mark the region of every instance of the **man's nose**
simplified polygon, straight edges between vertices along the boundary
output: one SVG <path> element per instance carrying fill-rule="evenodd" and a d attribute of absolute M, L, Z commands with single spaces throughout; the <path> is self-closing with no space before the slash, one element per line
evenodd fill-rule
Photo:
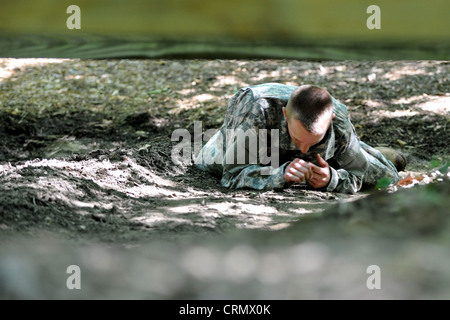
<path fill-rule="evenodd" d="M 305 144 L 301 144 L 300 147 L 300 151 L 304 154 L 306 154 L 308 152 L 309 148 L 309 146 Z"/>

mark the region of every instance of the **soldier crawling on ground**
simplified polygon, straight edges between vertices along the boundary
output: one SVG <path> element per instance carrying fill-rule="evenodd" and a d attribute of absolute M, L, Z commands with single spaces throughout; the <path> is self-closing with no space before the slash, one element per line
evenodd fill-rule
<path fill-rule="evenodd" d="M 363 186 L 373 186 L 382 178 L 386 177 L 397 183 L 399 179 L 398 171 L 402 171 L 406 165 L 406 159 L 400 152 L 386 148 L 374 148 L 359 140 L 351 123 L 346 106 L 334 98 L 324 89 L 313 85 L 291 86 L 274 83 L 267 83 L 241 89 L 230 99 L 223 126 L 204 146 L 193 161 L 199 168 L 219 177 L 223 186 L 231 188 L 272 189 L 286 188 L 297 182 L 313 189 L 332 192 L 357 193 Z M 280 166 L 270 169 L 270 174 L 263 174 L 263 169 L 268 167 L 265 162 L 252 163 L 248 161 L 244 163 L 237 161 L 237 150 L 244 150 L 246 159 L 250 159 L 254 154 L 244 140 L 234 139 L 230 141 L 223 139 L 231 129 L 242 131 L 254 130 L 257 134 L 262 128 L 270 132 L 278 128 L 279 139 L 266 141 L 277 141 L 276 148 Z M 226 161 L 230 155 L 236 161 Z M 236 146 L 244 141 L 245 146 Z"/>

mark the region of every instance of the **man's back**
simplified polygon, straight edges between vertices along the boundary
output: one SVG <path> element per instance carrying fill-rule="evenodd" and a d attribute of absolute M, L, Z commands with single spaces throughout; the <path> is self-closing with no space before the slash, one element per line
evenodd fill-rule
<path fill-rule="evenodd" d="M 303 153 L 292 139 L 284 109 L 291 100 L 293 95 L 300 87 L 286 85 L 275 83 L 267 83 L 259 85 L 243 88 L 234 94 L 230 99 L 222 128 L 204 147 L 196 163 L 202 169 L 221 174 L 221 182 L 223 186 L 233 188 L 243 188 L 264 189 L 283 188 L 290 185 L 285 177 L 285 170 L 294 159 L 301 159 L 317 166 L 329 160 L 331 165 L 329 170 L 330 180 L 326 187 L 326 191 L 357 192 L 361 187 L 362 181 L 370 161 L 376 162 L 376 172 L 382 174 L 385 167 L 394 180 L 399 178 L 397 173 L 381 154 L 374 152 L 371 147 L 361 143 L 357 137 L 345 106 L 322 89 L 327 95 L 332 109 L 333 117 L 320 139 L 313 143 Z M 236 161 L 236 149 L 245 152 L 243 159 L 254 159 L 256 143 L 260 149 L 257 154 L 261 154 L 261 147 L 272 150 L 274 146 L 277 153 L 276 166 L 270 169 L 271 175 L 263 174 L 269 165 L 265 162 L 243 162 Z M 246 133 L 253 130 L 257 134 L 264 128 L 269 136 L 263 144 L 259 141 L 250 146 L 246 143 L 246 139 L 229 139 L 229 131 Z M 362 149 L 362 146 L 370 151 L 371 155 Z M 373 155 L 381 160 L 372 160 Z M 229 161 L 231 153 L 233 161 Z M 270 145 L 270 140 L 275 142 Z M 371 182 L 376 178 L 372 177 Z"/>

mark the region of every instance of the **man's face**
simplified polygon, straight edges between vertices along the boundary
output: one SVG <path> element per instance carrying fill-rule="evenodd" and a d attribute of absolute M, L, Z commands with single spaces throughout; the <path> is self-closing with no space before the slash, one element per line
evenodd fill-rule
<path fill-rule="evenodd" d="M 312 133 L 303 126 L 302 122 L 292 117 L 287 117 L 286 111 L 287 110 L 283 109 L 288 126 L 288 131 L 290 136 L 292 140 L 298 148 L 303 154 L 307 153 L 310 148 L 315 145 L 322 141 L 330 125 L 331 121 L 321 121 L 322 123 L 317 129 L 318 133 Z"/>

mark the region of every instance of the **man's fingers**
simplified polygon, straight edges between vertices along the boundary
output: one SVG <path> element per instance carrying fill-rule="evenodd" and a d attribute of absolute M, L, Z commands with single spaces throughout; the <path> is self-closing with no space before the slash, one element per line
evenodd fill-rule
<path fill-rule="evenodd" d="M 299 177 L 292 174 L 288 172 L 287 174 L 286 172 L 286 176 L 287 180 L 294 182 L 299 182 L 297 183 L 301 182 L 300 178 Z"/>
<path fill-rule="evenodd" d="M 319 155 L 321 154 L 316 154 L 316 158 L 318 162 L 319 165 L 323 168 L 328 167 L 328 163 Z"/>
<path fill-rule="evenodd" d="M 320 184 L 322 181 L 322 179 L 317 179 L 316 178 L 308 180 L 308 184 L 314 188 L 317 188 Z"/>
<path fill-rule="evenodd" d="M 301 182 L 307 180 L 312 187 L 316 187 L 322 184 L 325 180 L 327 176 L 329 168 L 328 163 L 318 154 L 315 155 L 320 166 L 307 162 L 302 159 L 297 158 L 293 160 L 286 172 L 286 179 L 295 182 Z"/>
<path fill-rule="evenodd" d="M 310 163 L 303 160 L 304 159 L 299 159 L 299 161 L 298 162 L 303 165 L 305 166 L 309 166 Z"/>
<path fill-rule="evenodd" d="M 303 180 L 304 178 L 305 180 L 305 173 L 294 168 L 289 168 L 291 169 L 287 172 L 293 175 L 298 177 Z"/>
<path fill-rule="evenodd" d="M 314 176 L 314 178 L 307 180 L 315 183 L 319 183 L 324 181 L 325 179 L 324 177 L 320 177 Z"/>
<path fill-rule="evenodd" d="M 307 180 L 308 184 L 314 188 L 316 188 L 319 183 L 319 182 L 317 178 L 314 178 Z"/>
<path fill-rule="evenodd" d="M 326 175 L 326 170 L 324 170 L 325 168 L 320 167 L 313 164 L 311 164 L 311 168 L 312 172 L 317 174 L 320 175 Z"/>
<path fill-rule="evenodd" d="M 299 163 L 295 163 L 293 167 L 298 171 L 302 172 L 308 179 L 311 176 L 312 172 L 309 166 L 304 166 Z"/>
<path fill-rule="evenodd" d="M 293 161 L 293 165 L 295 166 L 299 166 L 308 168 L 308 167 L 312 164 L 301 159 L 297 159 L 297 161 Z"/>

